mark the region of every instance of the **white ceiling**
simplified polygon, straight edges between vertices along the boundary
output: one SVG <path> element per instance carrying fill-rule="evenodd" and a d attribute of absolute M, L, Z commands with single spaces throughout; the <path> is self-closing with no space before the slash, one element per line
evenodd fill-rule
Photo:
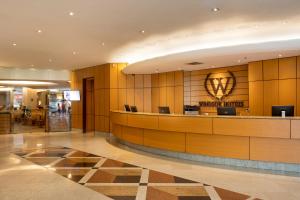
<path fill-rule="evenodd" d="M 206 65 L 191 67 L 194 69 L 232 64 L 240 60 L 245 63 L 244 56 L 249 60 L 258 58 L 263 59 L 276 56 L 280 53 L 284 56 L 300 54 L 300 11 L 300 0 L 250 0 L 110 0 L 53 0 L 49 1 L 33 0 L 0 0 L 0 66 L 7 67 L 57 69 L 72 69 L 112 62 L 127 62 L 131 64 L 124 71 L 130 73 L 153 73 L 157 70 L 164 71 L 179 70 L 177 68 L 192 69 L 184 65 L 186 62 L 199 61 Z M 221 8 L 219 12 L 210 11 L 215 7 Z M 74 16 L 69 15 L 70 11 L 74 12 Z M 145 34 L 141 34 L 140 30 L 145 30 Z M 40 28 L 43 33 L 36 33 Z"/>

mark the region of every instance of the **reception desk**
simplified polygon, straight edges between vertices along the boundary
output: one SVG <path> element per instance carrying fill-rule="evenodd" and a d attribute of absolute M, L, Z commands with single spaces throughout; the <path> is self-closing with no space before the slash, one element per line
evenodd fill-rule
<path fill-rule="evenodd" d="M 130 143 L 163 150 L 216 157 L 230 158 L 246 160 L 264 161 L 300 164 L 300 117 L 288 117 L 284 118 L 278 117 L 242 116 L 203 116 L 199 115 L 195 116 L 181 115 L 164 115 L 153 113 L 132 113 L 120 111 L 111 111 L 112 132 L 117 138 Z"/>
<path fill-rule="evenodd" d="M 10 112 L 0 112 L 0 134 L 8 134 L 12 132 L 12 117 Z"/>

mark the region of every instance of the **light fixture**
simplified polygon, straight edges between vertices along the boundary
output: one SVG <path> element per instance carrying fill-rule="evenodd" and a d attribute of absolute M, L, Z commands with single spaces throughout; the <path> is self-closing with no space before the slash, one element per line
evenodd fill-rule
<path fill-rule="evenodd" d="M 74 12 L 69 12 L 70 17 L 71 16 L 74 16 Z"/>
<path fill-rule="evenodd" d="M 221 10 L 220 9 L 216 7 L 211 9 L 213 12 L 217 12 Z"/>
<path fill-rule="evenodd" d="M 103 46 L 105 46 L 105 43 L 103 42 L 100 44 Z"/>
<path fill-rule="evenodd" d="M 141 34 L 145 34 L 145 30 L 141 30 L 140 32 Z"/>
<path fill-rule="evenodd" d="M 279 54 L 278 57 L 281 58 L 282 56 L 282 54 Z"/>
<path fill-rule="evenodd" d="M 79 54 L 77 52 L 73 51 L 73 55 Z"/>
<path fill-rule="evenodd" d="M 52 62 L 52 59 L 47 60 L 50 62 Z"/>
<path fill-rule="evenodd" d="M 0 84 L 9 85 L 57 85 L 56 83 L 50 82 L 34 81 L 25 81 L 9 80 L 0 80 Z"/>
<path fill-rule="evenodd" d="M 241 63 L 241 60 L 240 59 L 236 62 Z"/>
<path fill-rule="evenodd" d="M 11 45 L 15 46 L 18 44 L 14 43 Z"/>
<path fill-rule="evenodd" d="M 39 29 L 38 31 L 37 29 L 37 33 L 42 33 L 42 30 Z"/>

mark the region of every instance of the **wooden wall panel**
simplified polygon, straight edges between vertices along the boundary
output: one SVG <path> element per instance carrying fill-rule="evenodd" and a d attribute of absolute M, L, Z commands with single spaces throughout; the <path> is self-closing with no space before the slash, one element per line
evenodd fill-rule
<path fill-rule="evenodd" d="M 213 118 L 213 134 L 223 135 L 244 136 L 266 137 L 279 138 L 290 138 L 290 121 L 285 119 L 279 119 L 275 120 L 271 119 L 248 119 L 250 118 L 245 119 L 223 118 Z"/>
<path fill-rule="evenodd" d="M 125 110 L 124 105 L 127 104 L 127 90 L 125 89 L 118 89 L 118 110 Z"/>
<path fill-rule="evenodd" d="M 185 152 L 185 142 L 186 144 L 185 137 L 185 133 L 173 132 L 165 132 L 153 130 L 149 130 L 145 129 L 144 132 L 144 145 L 147 146 L 162 149 L 179 152 Z"/>
<path fill-rule="evenodd" d="M 121 89 L 126 89 L 127 87 L 127 78 L 126 73 L 125 75 L 122 71 L 126 66 L 126 64 L 118 64 L 118 87 L 119 89 L 123 88 Z"/>
<path fill-rule="evenodd" d="M 110 110 L 117 110 L 119 109 L 118 94 L 118 89 L 110 89 Z"/>
<path fill-rule="evenodd" d="M 250 138 L 250 160 L 254 160 L 268 161 L 275 162 L 300 163 L 300 140 L 283 139 L 261 138 Z"/>
<path fill-rule="evenodd" d="M 264 60 L 263 63 L 263 76 L 264 80 L 278 80 L 279 76 L 278 59 L 275 59 L 271 60 Z"/>
<path fill-rule="evenodd" d="M 183 110 L 184 100 L 183 86 L 175 86 L 174 95 L 175 100 L 174 103 L 174 113 L 179 114 L 183 114 Z"/>
<path fill-rule="evenodd" d="M 152 94 L 151 98 L 152 106 L 152 112 L 154 113 L 158 113 L 158 107 L 160 104 L 160 89 L 158 88 L 152 88 L 151 94 Z"/>
<path fill-rule="evenodd" d="M 264 103 L 263 105 L 264 99 L 264 92 L 263 81 L 256 81 L 254 82 L 249 82 L 249 106 L 251 115 L 262 116 L 264 113 Z"/>
<path fill-rule="evenodd" d="M 167 88 L 165 87 L 160 87 L 159 90 L 159 106 L 167 106 Z"/>
<path fill-rule="evenodd" d="M 135 105 L 135 101 L 134 98 L 135 96 L 134 89 L 127 89 L 127 104 L 130 105 Z"/>
<path fill-rule="evenodd" d="M 186 136 L 186 152 L 195 154 L 199 154 L 211 156 L 225 157 L 241 159 L 249 159 L 249 137 L 222 136 L 216 136 L 196 134 L 188 133 Z"/>
<path fill-rule="evenodd" d="M 279 80 L 279 104 L 282 105 L 294 105 L 296 111 L 297 99 L 297 80 L 295 79 L 286 79 L 284 80 Z"/>
<path fill-rule="evenodd" d="M 117 64 L 111 64 L 110 69 L 110 88 L 114 88 L 112 89 L 118 88 L 118 68 Z"/>
<path fill-rule="evenodd" d="M 144 112 L 144 90 L 142 89 L 135 89 L 134 99 L 135 101 L 135 106 L 137 106 L 138 112 Z"/>
<path fill-rule="evenodd" d="M 134 80 L 135 78 L 135 88 L 143 88 L 144 86 L 144 75 L 135 75 Z"/>
<path fill-rule="evenodd" d="M 101 132 L 105 132 L 105 127 L 104 122 L 105 124 L 104 120 L 104 116 L 97 116 L 96 114 L 95 119 L 95 130 Z"/>
<path fill-rule="evenodd" d="M 151 98 L 152 100 L 151 93 L 151 88 L 144 88 L 144 112 L 146 112 L 151 113 L 152 111 Z"/>
<path fill-rule="evenodd" d="M 175 82 L 175 72 L 167 72 L 166 75 L 166 86 L 174 86 Z"/>
<path fill-rule="evenodd" d="M 135 79 L 134 75 L 127 75 L 127 89 L 132 88 L 134 88 Z"/>
<path fill-rule="evenodd" d="M 272 80 L 270 81 L 264 81 L 264 115 L 269 116 L 271 116 L 272 112 L 272 105 L 278 105 L 279 103 L 279 81 L 277 80 Z"/>
<path fill-rule="evenodd" d="M 183 116 L 184 117 L 177 117 L 163 116 L 159 116 L 159 129 L 162 130 L 168 131 L 185 132 L 197 133 L 208 134 L 212 134 L 212 129 L 213 127 L 212 122 L 212 118 L 200 117 L 195 117 L 191 116 L 187 117 Z"/>
<path fill-rule="evenodd" d="M 297 74 L 297 58 L 295 57 L 290 57 L 288 58 L 283 58 L 279 59 L 279 79 L 285 79 L 296 78 Z"/>
<path fill-rule="evenodd" d="M 144 87 L 147 88 L 151 88 L 151 75 L 144 75 Z"/>
<path fill-rule="evenodd" d="M 174 87 L 166 87 L 166 105 L 168 105 L 170 109 L 170 112 L 173 113 L 174 113 L 174 109 L 175 97 L 175 92 Z"/>
<path fill-rule="evenodd" d="M 248 66 L 249 76 L 249 81 L 259 81 L 263 80 L 263 66 L 262 61 L 258 61 L 256 62 L 250 62 Z"/>
<path fill-rule="evenodd" d="M 128 127 L 124 126 L 122 130 L 122 139 L 123 139 L 129 142 L 136 144 L 143 145 L 144 141 L 143 129 L 137 128 Z"/>
<path fill-rule="evenodd" d="M 300 56 L 298 56 L 297 59 L 297 78 L 300 78 Z"/>
<path fill-rule="evenodd" d="M 175 71 L 175 78 L 174 82 L 175 86 L 183 86 L 184 80 L 184 72 L 182 71 Z"/>
<path fill-rule="evenodd" d="M 97 91 L 97 89 L 101 89 L 105 88 L 105 78 L 104 67 L 95 67 L 95 83 L 94 87 Z"/>
<path fill-rule="evenodd" d="M 160 86 L 159 81 L 159 74 L 151 74 L 151 83 L 152 87 L 159 87 Z"/>
<path fill-rule="evenodd" d="M 297 79 L 297 115 L 300 116 L 300 79 Z"/>
<path fill-rule="evenodd" d="M 167 86 L 167 73 L 160 73 L 159 76 L 159 87 L 163 87 Z"/>

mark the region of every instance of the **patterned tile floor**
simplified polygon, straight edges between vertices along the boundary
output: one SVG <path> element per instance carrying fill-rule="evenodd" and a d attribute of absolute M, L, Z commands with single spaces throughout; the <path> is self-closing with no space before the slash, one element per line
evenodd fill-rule
<path fill-rule="evenodd" d="M 217 199 L 228 200 L 234 200 L 259 199 L 242 194 L 190 180 L 152 170 L 96 155 L 64 147 L 47 147 L 49 148 L 31 149 L 16 149 L 13 153 L 38 165 L 43 166 L 52 171 L 73 181 L 116 200 L 203 200 Z"/>

